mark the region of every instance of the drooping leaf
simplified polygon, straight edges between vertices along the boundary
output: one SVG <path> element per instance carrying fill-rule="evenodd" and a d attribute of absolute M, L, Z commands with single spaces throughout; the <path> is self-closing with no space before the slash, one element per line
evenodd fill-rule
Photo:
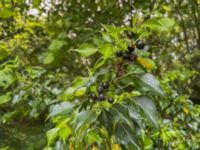
<path fill-rule="evenodd" d="M 158 127 L 158 120 L 159 116 L 154 102 L 149 98 L 145 96 L 141 96 L 139 97 L 134 97 L 135 103 L 143 110 L 145 114 L 152 123 L 157 127 Z"/>
<path fill-rule="evenodd" d="M 115 130 L 115 135 L 117 136 L 115 136 L 118 143 L 121 144 L 125 145 L 125 146 L 129 148 L 127 149 L 141 150 L 141 147 L 139 145 L 137 140 L 135 139 L 137 139 L 137 135 L 135 131 L 135 134 L 133 129 L 132 131 L 132 128 L 123 123 L 122 124 L 121 122 L 117 124 Z"/>
<path fill-rule="evenodd" d="M 123 104 L 119 104 L 117 103 L 113 105 L 114 106 L 110 108 L 110 110 L 115 117 L 115 120 L 118 122 L 122 121 L 125 122 L 125 123 L 133 128 L 134 128 L 134 126 L 131 121 L 130 118 L 128 111 L 128 110 Z"/>
<path fill-rule="evenodd" d="M 133 79 L 134 81 L 139 87 L 140 88 L 145 91 L 150 91 L 155 93 L 156 94 L 161 95 L 159 96 L 164 96 L 165 93 L 164 92 L 160 86 L 160 84 L 158 80 L 150 73 L 147 73 L 139 77 L 138 76 L 134 76 Z"/>

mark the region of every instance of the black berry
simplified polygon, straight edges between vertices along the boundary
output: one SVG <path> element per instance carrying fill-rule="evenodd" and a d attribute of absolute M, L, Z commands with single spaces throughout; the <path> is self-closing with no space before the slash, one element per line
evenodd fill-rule
<path fill-rule="evenodd" d="M 136 45 L 137 49 L 141 49 L 139 50 L 144 49 L 145 45 L 144 41 L 140 40 L 136 43 Z"/>
<path fill-rule="evenodd" d="M 129 31 L 127 34 L 128 38 L 131 39 L 136 35 L 134 33 Z"/>
<path fill-rule="evenodd" d="M 123 55 L 123 51 L 117 51 L 116 54 L 117 57 L 122 57 Z"/>
<path fill-rule="evenodd" d="M 97 90 L 99 94 L 100 93 L 103 93 L 104 91 L 104 90 L 103 86 L 100 85 Z"/>
<path fill-rule="evenodd" d="M 93 91 L 90 95 L 91 99 L 95 100 L 96 98 L 97 100 L 97 97 L 95 93 Z"/>
<path fill-rule="evenodd" d="M 102 92 L 101 95 L 100 93 L 98 98 L 100 101 L 105 100 L 105 96 Z"/>
<path fill-rule="evenodd" d="M 128 52 L 124 52 L 123 55 L 123 59 L 129 59 L 129 53 Z"/>
<path fill-rule="evenodd" d="M 128 48 L 128 50 L 130 53 L 134 51 L 135 47 L 133 46 L 135 45 L 129 44 L 127 48 Z"/>
<path fill-rule="evenodd" d="M 108 89 L 109 85 L 110 84 L 106 81 L 102 83 L 102 85 L 104 89 Z"/>
<path fill-rule="evenodd" d="M 109 103 L 113 103 L 114 101 L 113 97 L 109 97 L 108 100 Z"/>

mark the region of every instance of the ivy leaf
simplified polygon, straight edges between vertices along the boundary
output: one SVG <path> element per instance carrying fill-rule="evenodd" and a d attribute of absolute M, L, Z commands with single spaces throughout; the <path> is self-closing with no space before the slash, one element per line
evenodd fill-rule
<path fill-rule="evenodd" d="M 153 101 L 149 98 L 145 96 L 142 96 L 138 97 L 134 97 L 135 103 L 142 109 L 149 120 L 158 128 L 158 112 L 156 111 L 156 107 Z"/>
<path fill-rule="evenodd" d="M 90 44 L 85 44 L 81 45 L 79 49 L 72 50 L 75 51 L 81 54 L 82 56 L 87 57 L 91 55 L 92 55 L 98 51 L 98 49 L 92 45 Z"/>
<path fill-rule="evenodd" d="M 13 14 L 11 10 L 7 8 L 0 8 L 0 18 L 8 18 L 12 16 Z"/>

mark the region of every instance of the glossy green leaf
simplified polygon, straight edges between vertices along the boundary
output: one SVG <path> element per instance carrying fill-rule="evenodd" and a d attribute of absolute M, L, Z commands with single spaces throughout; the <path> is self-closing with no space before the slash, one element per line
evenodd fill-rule
<path fill-rule="evenodd" d="M 71 102 L 61 102 L 63 103 L 56 104 L 51 106 L 50 108 L 50 112 L 48 117 L 53 117 L 57 115 L 65 115 L 71 112 L 72 112 L 72 111 L 76 105 L 75 103 Z"/>
<path fill-rule="evenodd" d="M 145 114 L 152 123 L 157 127 L 158 127 L 159 116 L 154 102 L 149 98 L 144 96 L 139 96 L 141 97 L 134 97 L 134 100 L 137 105 L 143 110 Z"/>
<path fill-rule="evenodd" d="M 75 115 L 75 119 L 73 123 L 74 123 L 76 127 L 75 126 L 75 131 L 79 131 L 78 130 L 80 127 L 85 125 L 86 124 L 90 124 L 96 121 L 97 117 L 97 115 L 95 111 L 89 110 L 82 110 L 84 111 L 77 112 Z"/>
<path fill-rule="evenodd" d="M 123 123 L 118 123 L 116 126 L 115 130 L 116 138 L 118 142 L 119 143 L 125 145 L 127 148 L 128 146 L 128 149 L 140 150 L 142 149 L 139 145 L 137 140 L 136 133 L 134 133 L 134 130 L 130 127 Z"/>
<path fill-rule="evenodd" d="M 155 94 L 162 96 L 166 95 L 165 94 L 161 87 L 159 82 L 155 77 L 155 76 L 150 73 L 146 73 L 146 74 L 139 76 L 141 77 L 135 76 L 131 76 L 133 77 L 132 79 L 133 81 L 136 85 L 137 86 L 144 91 L 150 91 L 154 93 Z"/>

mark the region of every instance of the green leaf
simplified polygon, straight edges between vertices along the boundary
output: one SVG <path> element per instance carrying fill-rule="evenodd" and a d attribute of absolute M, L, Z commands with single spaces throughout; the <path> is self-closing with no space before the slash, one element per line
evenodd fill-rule
<path fill-rule="evenodd" d="M 113 47 L 109 44 L 105 44 L 101 46 L 98 51 L 106 58 L 110 57 L 113 53 L 114 51 Z"/>
<path fill-rule="evenodd" d="M 16 79 L 16 78 L 12 70 L 13 69 L 7 68 L 2 69 L 4 70 L 0 70 L 0 87 L 2 87 L 6 88 L 10 86 Z"/>
<path fill-rule="evenodd" d="M 28 71 L 30 76 L 32 76 L 30 77 L 34 79 L 38 77 L 39 77 L 47 71 L 43 68 L 38 66 L 30 66 L 28 68 L 27 66 L 27 71 Z"/>
<path fill-rule="evenodd" d="M 8 18 L 12 16 L 13 14 L 11 10 L 7 8 L 0 8 L 0 18 Z"/>
<path fill-rule="evenodd" d="M 11 100 L 11 96 L 8 94 L 4 95 L 1 95 L 0 98 L 0 105 L 4 104 L 10 101 Z"/>
<path fill-rule="evenodd" d="M 126 106 L 122 104 L 117 103 L 112 106 L 110 110 L 115 117 L 115 120 L 118 122 L 122 121 L 126 123 L 128 125 L 133 128 L 134 126 L 131 121 L 128 111 L 127 107 Z"/>
<path fill-rule="evenodd" d="M 53 53 L 49 52 L 43 62 L 45 64 L 49 64 L 53 62 L 54 61 L 54 57 Z"/>
<path fill-rule="evenodd" d="M 66 44 L 66 41 L 61 40 L 57 39 L 54 39 L 49 47 L 49 50 L 53 52 L 56 52 Z"/>
<path fill-rule="evenodd" d="M 143 90 L 146 91 L 150 91 L 154 92 L 154 93 L 159 95 L 162 96 L 165 94 L 160 85 L 160 83 L 151 73 L 147 73 L 141 76 L 142 77 L 134 76 L 134 77 L 133 81 L 134 79 L 134 81 L 137 85 L 138 86 Z"/>
<path fill-rule="evenodd" d="M 9 55 L 9 52 L 7 50 L 1 49 L 0 50 L 0 60 L 4 58 Z"/>
<path fill-rule="evenodd" d="M 143 27 L 147 27 L 154 31 L 160 32 L 165 31 L 166 31 L 175 24 L 175 21 L 173 19 L 161 17 L 159 18 L 152 18 L 146 21 L 143 25 Z"/>
<path fill-rule="evenodd" d="M 73 123 L 75 124 L 75 132 L 79 130 L 78 129 L 86 124 L 90 124 L 96 121 L 97 117 L 96 112 L 92 110 L 84 110 L 80 112 L 77 112 L 75 115 L 75 119 Z"/>
<path fill-rule="evenodd" d="M 48 118 L 51 117 L 57 116 L 58 115 L 65 115 L 73 111 L 73 110 L 76 105 L 75 103 L 71 102 L 62 102 L 62 103 L 54 105 L 53 104 L 50 108 L 50 112 Z"/>
<path fill-rule="evenodd" d="M 81 45 L 79 49 L 72 50 L 75 51 L 81 54 L 82 56 L 87 57 L 91 55 L 92 55 L 98 51 L 98 49 L 92 45 L 90 44 L 85 44 Z"/>
<path fill-rule="evenodd" d="M 42 0 L 32 0 L 33 7 L 39 7 Z"/>
<path fill-rule="evenodd" d="M 154 103 L 151 99 L 145 96 L 142 96 L 138 97 L 134 97 L 135 103 L 143 110 L 145 114 L 152 123 L 157 127 L 158 127 L 159 116 Z"/>
<path fill-rule="evenodd" d="M 90 130 L 87 132 L 86 139 L 87 143 L 91 144 L 95 142 L 99 143 L 103 142 L 102 141 L 101 137 L 100 137 L 98 132 L 97 131 L 93 129 L 94 130 Z"/>
<path fill-rule="evenodd" d="M 137 139 L 136 135 L 138 135 L 130 128 L 132 127 L 130 127 L 125 124 L 120 122 L 120 123 L 117 124 L 115 130 L 115 135 L 117 142 L 124 145 L 128 147 L 128 149 L 138 150 L 142 150 L 141 149 L 136 139 Z"/>
<path fill-rule="evenodd" d="M 59 128 L 52 128 L 54 129 L 50 129 L 48 132 L 47 130 L 47 134 L 48 146 L 49 146 L 57 136 L 58 134 Z"/>
<path fill-rule="evenodd" d="M 75 93 L 75 96 L 80 96 L 84 95 L 86 91 L 86 87 L 80 87 L 82 88 L 78 88 Z"/>

